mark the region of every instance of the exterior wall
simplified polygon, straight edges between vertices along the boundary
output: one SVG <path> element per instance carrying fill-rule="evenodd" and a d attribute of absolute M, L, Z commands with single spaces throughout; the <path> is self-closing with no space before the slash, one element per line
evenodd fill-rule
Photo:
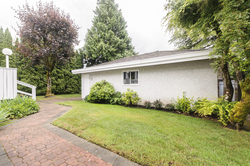
<path fill-rule="evenodd" d="M 154 66 L 134 68 L 129 69 L 125 70 L 117 70 L 101 72 L 89 73 L 89 85 L 88 89 L 96 82 L 104 79 L 113 84 L 116 91 L 125 92 L 127 88 L 130 88 L 138 93 L 139 97 L 141 97 L 143 101 L 139 104 L 143 104 L 145 100 L 153 102 L 157 99 L 161 99 L 164 104 L 170 103 L 172 99 L 176 99 L 179 95 L 181 97 L 184 91 L 187 92 L 187 96 L 196 98 L 199 97 L 208 97 L 209 99 L 213 99 L 217 98 L 218 94 L 218 83 L 217 74 L 212 69 L 210 65 L 211 61 L 207 60 L 200 60 L 198 61 L 186 62 Z M 127 71 L 131 71 L 134 70 L 139 70 L 139 85 L 123 85 L 123 81 L 122 72 Z M 86 92 L 86 88 L 81 88 L 85 89 Z M 84 78 L 87 79 L 87 77 Z"/>

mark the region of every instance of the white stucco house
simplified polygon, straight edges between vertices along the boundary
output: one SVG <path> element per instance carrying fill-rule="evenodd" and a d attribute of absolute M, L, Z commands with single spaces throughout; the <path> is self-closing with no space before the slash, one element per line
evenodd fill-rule
<path fill-rule="evenodd" d="M 146 100 L 152 102 L 159 98 L 165 104 L 170 103 L 172 99 L 176 99 L 178 96 L 181 97 L 184 91 L 187 92 L 187 96 L 196 98 L 199 97 L 206 97 L 209 99 L 214 99 L 218 97 L 218 81 L 217 74 L 211 67 L 211 61 L 208 55 L 211 50 L 178 50 L 174 51 L 158 51 L 134 56 L 120 59 L 90 67 L 80 69 L 72 70 L 72 74 L 81 74 L 82 98 L 89 94 L 91 86 L 97 82 L 105 79 L 109 82 L 112 83 L 116 91 L 125 92 L 129 88 L 137 92 L 142 99 L 141 105 Z"/>

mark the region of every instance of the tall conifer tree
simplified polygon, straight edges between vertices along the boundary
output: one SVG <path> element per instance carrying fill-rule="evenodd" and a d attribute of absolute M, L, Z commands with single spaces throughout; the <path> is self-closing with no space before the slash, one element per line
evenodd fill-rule
<path fill-rule="evenodd" d="M 114 0 L 98 0 L 96 9 L 94 12 L 95 16 L 94 16 L 92 28 L 88 30 L 85 40 L 85 44 L 83 48 L 84 58 L 88 60 L 88 66 L 90 66 L 118 59 L 137 54 L 134 50 L 134 48 L 131 43 L 131 39 L 128 35 L 126 30 L 127 26 L 122 14 L 121 10 L 118 10 L 118 4 L 115 4 Z"/>

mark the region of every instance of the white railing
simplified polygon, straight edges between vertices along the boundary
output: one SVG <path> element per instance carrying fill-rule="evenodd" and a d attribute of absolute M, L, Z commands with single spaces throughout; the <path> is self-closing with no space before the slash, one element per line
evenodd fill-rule
<path fill-rule="evenodd" d="M 31 94 L 29 93 L 18 90 L 17 89 L 17 93 L 20 93 L 26 95 L 31 96 L 33 100 L 36 100 L 36 86 L 31 85 L 23 82 L 22 81 L 18 81 L 17 79 L 17 84 L 28 87 L 32 89 L 32 93 Z"/>
<path fill-rule="evenodd" d="M 36 100 L 36 86 L 31 85 L 17 80 L 17 69 L 15 68 L 6 68 L 0 67 L 0 100 L 9 99 L 14 99 L 17 95 L 17 93 L 19 93 L 30 96 L 35 100 Z M 28 87 L 32 89 L 32 94 L 18 90 L 17 89 L 17 84 Z"/>

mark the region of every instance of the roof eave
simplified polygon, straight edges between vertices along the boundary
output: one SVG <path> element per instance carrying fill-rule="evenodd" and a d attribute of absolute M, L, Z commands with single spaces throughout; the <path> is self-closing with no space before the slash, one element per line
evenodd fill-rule
<path fill-rule="evenodd" d="M 159 57 L 151 58 L 140 60 L 131 61 L 118 63 L 115 64 L 95 66 L 87 68 L 72 70 L 72 73 L 75 74 L 85 74 L 94 72 L 105 71 L 113 70 L 130 68 L 141 67 L 150 66 L 167 64 L 184 62 L 200 60 L 210 59 L 208 56 L 210 52 L 210 50 L 206 50 L 202 51 L 192 52 L 178 54 Z"/>

